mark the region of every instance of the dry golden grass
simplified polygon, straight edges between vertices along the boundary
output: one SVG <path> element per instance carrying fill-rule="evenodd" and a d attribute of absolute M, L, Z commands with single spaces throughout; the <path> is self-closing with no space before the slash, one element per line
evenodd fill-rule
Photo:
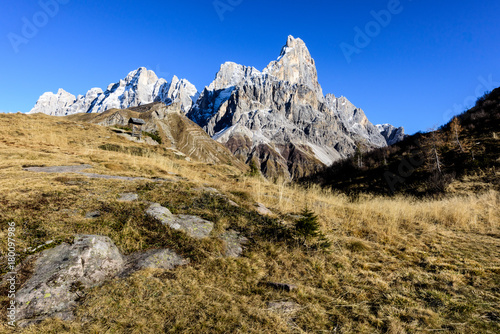
<path fill-rule="evenodd" d="M 231 166 L 217 166 L 185 161 L 156 148 L 127 141 L 106 128 L 42 115 L 0 115 L 0 243 L 5 251 L 6 222 L 15 221 L 18 227 L 18 249 L 36 246 L 50 240 L 61 242 L 79 233 L 108 235 L 124 253 L 158 247 L 170 247 L 192 260 L 190 265 L 169 271 L 151 270 L 139 272 L 126 279 L 115 279 L 89 291 L 76 311 L 76 320 L 69 322 L 49 319 L 38 325 L 17 331 L 26 333 L 401 333 L 451 332 L 456 333 L 500 333 L 500 231 L 499 194 L 493 191 L 449 196 L 437 200 L 402 197 L 363 196 L 352 198 L 313 186 L 306 189 L 280 180 L 275 183 L 249 176 Z M 223 245 L 215 238 L 199 241 L 171 231 L 143 215 L 146 203 L 117 203 L 118 193 L 138 192 L 142 200 L 159 202 L 175 212 L 199 215 L 214 222 L 216 234 L 227 228 L 237 229 L 251 239 L 243 257 L 236 259 L 219 258 Z M 293 219 L 289 214 L 296 214 L 306 206 L 319 215 L 322 229 L 333 245 L 327 250 L 308 249 L 291 240 L 281 239 L 272 233 L 275 226 L 292 226 Z M 76 174 L 47 174 L 22 171 L 22 165 L 73 165 L 83 163 L 92 164 L 90 172 L 113 175 L 172 178 L 171 172 L 183 177 L 177 182 L 127 181 L 92 179 Z M 286 315 L 269 309 L 268 303 L 274 301 L 294 301 L 301 306 L 295 313 Z M 291 292 L 275 291 L 260 283 L 267 281 L 294 283 L 299 288 Z M 200 185 L 212 186 L 239 204 L 240 208 L 231 207 L 221 196 L 197 190 Z M 261 202 L 276 213 L 276 218 L 266 218 L 255 213 L 254 202 Z M 104 214 L 94 220 L 84 219 L 85 212 L 97 209 Z M 99 149 L 102 144 L 120 145 L 120 153 Z M 3 294 L 0 298 L 3 313 L 6 298 Z M 7 332 L 8 328 L 2 323 L 0 331 Z"/>

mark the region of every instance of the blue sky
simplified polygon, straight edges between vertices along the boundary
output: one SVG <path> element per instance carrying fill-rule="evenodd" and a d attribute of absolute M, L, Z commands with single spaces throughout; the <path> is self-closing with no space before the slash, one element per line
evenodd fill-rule
<path fill-rule="evenodd" d="M 211 82 L 223 61 L 232 61 L 262 69 L 277 56 L 288 35 L 303 38 L 317 64 L 319 80 L 324 92 L 346 97 L 357 106 L 363 109 L 373 123 L 388 123 L 405 127 L 408 134 L 443 124 L 452 114 L 463 110 L 479 95 L 500 85 L 500 2 L 494 0 L 474 1 L 376 0 L 364 1 L 269 1 L 251 0 L 163 1 L 103 1 L 51 0 L 33 1 L 19 0 L 15 2 L 3 2 L 0 16 L 0 112 L 29 111 L 42 93 L 62 88 L 76 95 L 83 94 L 92 87 L 106 88 L 109 83 L 117 81 L 139 66 L 146 66 L 168 80 L 174 75 L 188 79 L 200 90 Z"/>

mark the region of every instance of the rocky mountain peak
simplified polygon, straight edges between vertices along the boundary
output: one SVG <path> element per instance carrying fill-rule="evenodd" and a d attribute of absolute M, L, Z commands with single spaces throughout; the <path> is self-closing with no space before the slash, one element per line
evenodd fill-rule
<path fill-rule="evenodd" d="M 231 62 L 226 62 L 221 65 L 215 79 L 208 88 L 208 90 L 220 90 L 239 85 L 242 82 L 247 78 L 262 74 L 255 68 L 242 65 Z"/>
<path fill-rule="evenodd" d="M 277 60 L 273 61 L 264 69 L 263 73 L 272 76 L 281 81 L 287 81 L 293 84 L 299 84 L 307 86 L 316 93 L 319 100 L 323 102 L 323 94 L 322 89 L 318 81 L 318 77 L 315 63 L 305 43 L 299 38 L 295 38 L 289 35 L 286 44 L 282 49 L 280 55 Z"/>
<path fill-rule="evenodd" d="M 140 67 L 140 68 L 136 70 L 129 73 L 125 79 L 126 83 L 134 86 L 134 87 L 151 85 L 157 82 L 159 79 L 156 75 L 153 70 L 148 70 L 144 67 Z"/>
<path fill-rule="evenodd" d="M 404 128 L 402 127 L 394 127 L 393 125 L 389 124 L 378 124 L 376 126 L 380 133 L 386 140 L 388 145 L 392 145 L 404 140 L 407 135 L 404 132 Z"/>

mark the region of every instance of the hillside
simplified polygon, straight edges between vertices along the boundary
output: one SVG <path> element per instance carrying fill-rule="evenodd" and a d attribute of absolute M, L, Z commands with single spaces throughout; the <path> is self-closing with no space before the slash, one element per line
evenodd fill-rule
<path fill-rule="evenodd" d="M 500 87 L 479 99 L 474 107 L 438 129 L 427 133 L 417 133 L 394 145 L 366 152 L 359 151 L 352 157 L 338 162 L 314 175 L 301 179 L 305 183 L 315 183 L 351 194 L 363 193 L 386 194 L 403 193 L 417 195 L 478 192 L 490 189 L 500 190 Z"/>
<path fill-rule="evenodd" d="M 117 133 L 133 141 L 128 123 L 131 117 L 145 120 L 143 141 L 150 144 L 158 144 L 160 148 L 171 152 L 180 157 L 186 157 L 197 161 L 209 163 L 234 165 L 243 171 L 247 169 L 244 163 L 234 157 L 227 148 L 213 140 L 197 125 L 182 114 L 182 104 L 176 103 L 168 105 L 159 102 L 126 109 L 111 109 L 101 113 L 83 113 L 67 116 L 62 119 L 74 121 L 83 121 L 104 126 L 112 126 Z M 117 149 L 112 145 L 106 145 L 111 150 Z"/>
<path fill-rule="evenodd" d="M 458 333 L 498 333 L 500 329 L 500 290 L 500 236 L 499 193 L 494 190 L 425 200 L 407 197 L 359 196 L 356 200 L 315 186 L 303 188 L 280 179 L 274 183 L 251 175 L 233 165 L 189 161 L 159 145 L 131 141 L 107 127 L 98 125 L 87 115 L 64 118 L 43 115 L 3 114 L 0 118 L 0 223 L 2 270 L 1 315 L 4 320 L 8 303 L 5 264 L 9 223 L 15 223 L 17 290 L 24 319 L 17 319 L 19 333 L 258 333 L 403 333 L 443 331 Z M 106 279 L 99 278 L 105 267 L 93 267 L 96 260 L 111 261 L 111 255 L 85 256 L 89 238 L 80 235 L 91 236 L 128 264 L 141 263 L 146 267 L 127 267 L 119 274 L 109 271 Z M 64 298 L 72 301 L 69 306 L 55 306 L 64 297 L 53 293 L 70 276 L 61 276 L 66 260 L 72 261 L 82 252 L 71 273 L 82 279 L 72 283 Z M 321 235 L 305 234 L 298 228 L 305 206 L 317 215 Z M 196 220 L 212 228 L 208 236 L 200 237 L 178 229 L 174 223 Z M 61 260 L 39 290 L 29 290 L 37 279 L 43 279 L 40 269 L 59 255 Z M 159 253 L 168 255 L 147 263 L 135 261 Z M 2 320 L 0 333 L 12 331 Z M 127 111 L 127 117 L 137 111 Z"/>

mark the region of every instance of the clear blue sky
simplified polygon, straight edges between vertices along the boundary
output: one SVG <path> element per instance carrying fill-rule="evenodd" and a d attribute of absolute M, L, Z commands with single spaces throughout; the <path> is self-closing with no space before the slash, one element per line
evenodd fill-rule
<path fill-rule="evenodd" d="M 410 133 L 443 124 L 455 105 L 463 109 L 477 94 L 500 85 L 500 2 L 496 0 L 474 1 L 470 0 L 452 1 L 401 0 L 398 7 L 392 3 L 397 0 L 367 1 L 299 1 L 217 0 L 219 12 L 215 8 L 213 0 L 201 1 L 59 0 L 59 8 L 40 5 L 57 0 L 32 1 L 3 1 L 0 16 L 0 112 L 29 111 L 42 93 L 62 88 L 76 95 L 83 94 L 92 87 L 106 87 L 140 66 L 146 66 L 168 80 L 174 75 L 188 79 L 201 90 L 212 81 L 221 63 L 231 61 L 255 67 L 260 70 L 277 57 L 289 34 L 304 40 L 317 64 L 319 79 L 325 93 L 345 96 L 364 111 L 373 123 L 389 123 L 404 127 Z M 389 23 L 377 24 L 371 12 L 392 9 Z M 351 54 L 349 63 L 341 48 L 343 42 L 357 48 L 357 53 Z M 356 26 L 365 34 L 368 30 L 370 41 L 356 40 Z M 37 23 L 36 32 L 25 27 Z"/>

